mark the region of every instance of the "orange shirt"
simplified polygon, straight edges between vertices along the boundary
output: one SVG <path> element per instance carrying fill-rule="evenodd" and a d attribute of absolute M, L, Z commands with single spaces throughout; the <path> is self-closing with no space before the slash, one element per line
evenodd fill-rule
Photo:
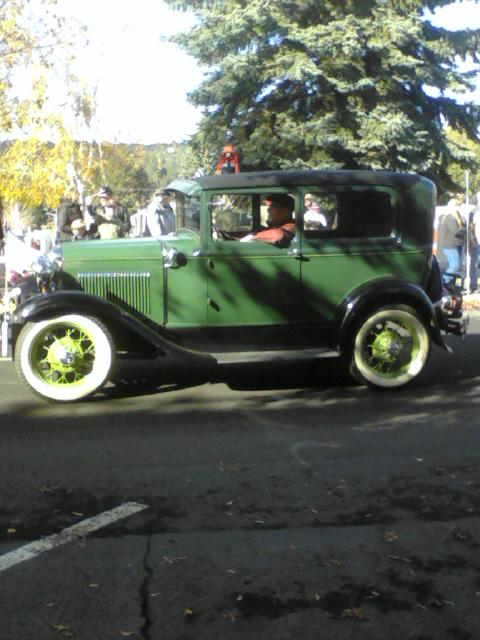
<path fill-rule="evenodd" d="M 263 241 L 270 244 L 277 244 L 280 246 L 288 246 L 295 234 L 295 223 L 291 222 L 287 222 L 279 227 L 273 227 L 260 231 L 254 235 L 254 239 Z"/>

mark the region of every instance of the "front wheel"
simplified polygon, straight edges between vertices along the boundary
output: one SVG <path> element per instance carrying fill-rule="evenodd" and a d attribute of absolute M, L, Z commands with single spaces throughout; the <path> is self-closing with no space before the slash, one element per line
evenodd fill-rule
<path fill-rule="evenodd" d="M 15 365 L 20 379 L 36 393 L 49 401 L 58 402 L 68 402 L 85 398 L 101 388 L 108 378 L 112 367 L 114 352 L 113 340 L 107 328 L 96 319 L 80 315 L 72 314 L 53 318 L 34 323 L 26 323 L 19 335 L 15 355 Z"/>
<path fill-rule="evenodd" d="M 423 322 L 414 309 L 403 305 L 380 308 L 368 316 L 355 332 L 353 342 L 353 351 L 351 361 L 351 372 L 360 382 L 381 388 L 391 388 L 403 386 L 413 380 L 423 369 L 428 359 L 430 348 L 430 339 L 428 331 Z"/>

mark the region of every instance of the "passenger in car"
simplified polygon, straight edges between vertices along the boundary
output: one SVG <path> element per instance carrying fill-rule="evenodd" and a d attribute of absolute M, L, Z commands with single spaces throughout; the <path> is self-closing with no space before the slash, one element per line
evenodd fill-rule
<path fill-rule="evenodd" d="M 262 229 L 254 234 L 250 234 L 239 241 L 244 242 L 248 242 L 254 240 L 259 240 L 282 248 L 289 246 L 295 234 L 295 222 L 293 216 L 293 212 L 295 207 L 293 197 L 286 194 L 272 194 L 266 198 L 268 217 L 268 227 Z"/>
<path fill-rule="evenodd" d="M 308 193 L 304 196 L 304 203 L 305 207 L 304 216 L 304 229 L 319 229 L 328 227 L 326 218 L 321 212 L 319 204 L 317 203 L 312 194 Z"/>

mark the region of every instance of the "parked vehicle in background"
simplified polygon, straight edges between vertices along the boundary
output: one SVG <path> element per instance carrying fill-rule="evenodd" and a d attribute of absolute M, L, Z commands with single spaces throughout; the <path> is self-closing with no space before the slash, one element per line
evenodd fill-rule
<path fill-rule="evenodd" d="M 460 295 L 444 295 L 437 264 L 432 254 L 435 190 L 433 183 L 417 175 L 367 171 L 271 171 L 201 177 L 195 180 L 176 180 L 167 187 L 174 197 L 175 232 L 167 236 L 63 243 L 61 270 L 51 264 L 52 291 L 29 299 L 17 308 L 12 319 L 12 348 L 19 376 L 34 392 L 51 401 L 66 402 L 81 399 L 97 391 L 110 379 L 115 358 L 132 355 L 156 359 L 159 368 L 167 370 L 179 360 L 189 366 L 214 367 L 225 363 L 341 356 L 357 380 L 378 388 L 398 388 L 414 380 L 427 364 L 431 343 L 446 348 L 443 333 L 464 334 Z M 257 239 L 271 236 L 258 233 L 275 219 L 278 202 L 285 204 L 291 218 L 287 245 Z M 305 195 L 312 196 L 322 215 L 322 224 L 304 226 Z"/>

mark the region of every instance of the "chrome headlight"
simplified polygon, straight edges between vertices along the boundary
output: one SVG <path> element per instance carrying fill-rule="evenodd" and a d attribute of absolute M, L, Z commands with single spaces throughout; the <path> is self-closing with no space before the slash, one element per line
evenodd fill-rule
<path fill-rule="evenodd" d="M 52 275 L 57 269 L 55 264 L 46 254 L 42 254 L 33 262 L 31 267 L 33 272 L 34 272 L 38 275 Z"/>
<path fill-rule="evenodd" d="M 49 257 L 52 262 L 56 265 L 57 269 L 61 269 L 63 265 L 63 256 L 62 249 L 61 245 L 56 245 L 49 254 Z"/>

